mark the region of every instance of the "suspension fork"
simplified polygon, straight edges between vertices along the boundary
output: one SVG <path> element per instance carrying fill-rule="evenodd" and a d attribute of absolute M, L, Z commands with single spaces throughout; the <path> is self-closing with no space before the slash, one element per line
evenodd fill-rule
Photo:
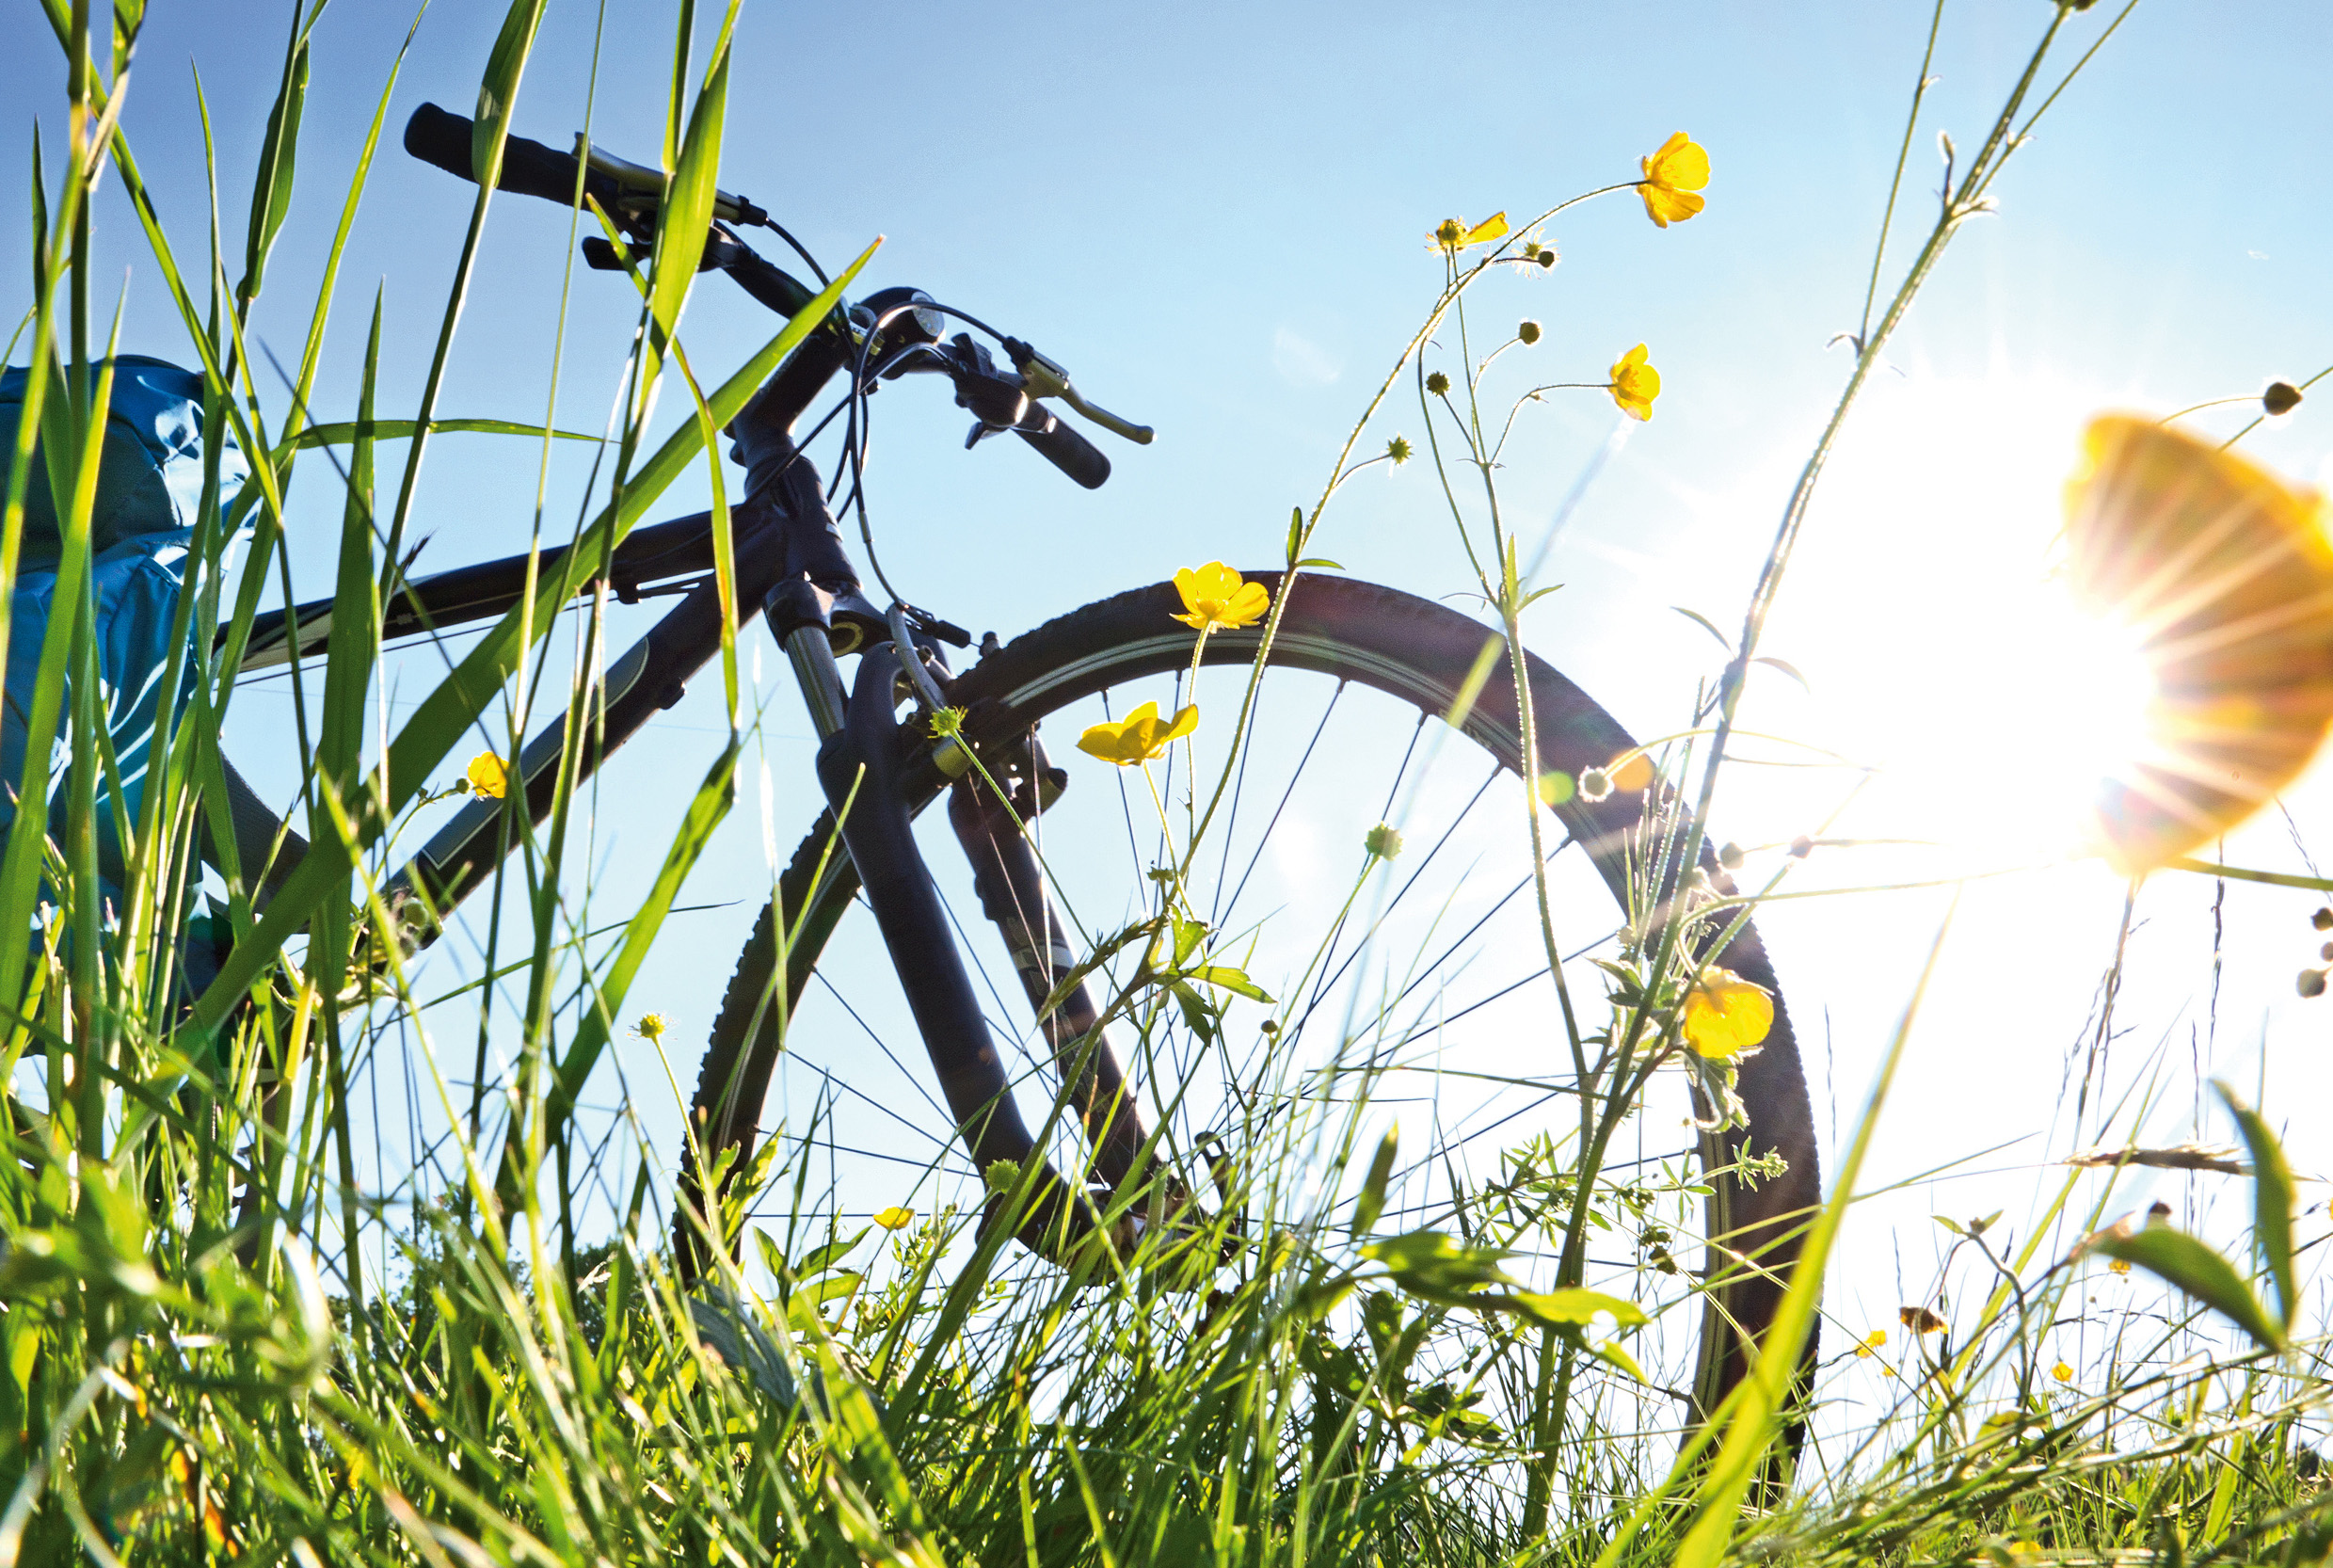
<path fill-rule="evenodd" d="M 1022 783 L 1006 799 L 976 774 L 960 778 L 951 787 L 950 821 L 972 868 L 983 912 L 1003 937 L 1093 1149 L 1095 1170 L 1113 1191 L 1125 1187 L 1143 1162 L 1146 1133 L 1089 986 L 1081 978 L 1055 999 L 1077 961 L 1049 898 L 1040 865 L 1024 826 L 1042 809 L 1058 780 L 1034 732 L 1014 743 L 1012 757 L 998 759 L 1008 777 L 1016 773 Z M 1159 1196 L 1170 1209 L 1183 1199 L 1180 1184 L 1168 1179 Z"/>
<path fill-rule="evenodd" d="M 986 1208 L 990 1224 L 1011 1223 L 1018 1239 L 1044 1256 L 1057 1258 L 1099 1225 L 1092 1205 L 1045 1160 L 1024 1122 L 930 872 L 915 842 L 906 788 L 910 742 L 894 716 L 901 671 L 888 647 L 879 647 L 862 657 L 838 728 L 823 739 L 816 762 L 819 776 L 962 1139 L 983 1176 L 1000 1160 L 1017 1168 L 1037 1167 L 1026 1209 L 1008 1216 L 1006 1193 L 992 1194 Z M 814 714 L 840 685 L 827 686 L 809 638 L 823 636 L 816 627 L 802 627 L 785 639 L 798 671 L 816 672 L 807 682 Z"/>

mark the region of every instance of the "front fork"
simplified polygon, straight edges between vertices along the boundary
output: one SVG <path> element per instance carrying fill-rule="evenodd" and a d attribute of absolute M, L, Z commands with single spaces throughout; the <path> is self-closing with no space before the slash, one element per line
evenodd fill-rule
<path fill-rule="evenodd" d="M 1013 1230 L 1031 1248 L 1056 1258 L 1099 1224 L 1093 1203 L 1045 1160 L 1020 1114 L 932 876 L 915 842 L 905 784 L 912 745 L 895 716 L 903 673 L 893 644 L 867 648 L 846 696 L 829 634 L 829 607 L 807 583 L 795 583 L 774 594 L 768 618 L 788 652 L 820 738 L 818 774 L 964 1143 L 985 1178 L 1003 1161 L 1017 1186 L 1022 1170 L 1037 1167 Z M 1053 996 L 1075 963 L 1022 824 L 1039 808 L 1038 784 L 1047 771 L 1031 734 L 1028 790 L 1011 804 L 982 781 L 958 741 L 949 815 L 972 866 L 984 911 L 1005 937 L 1094 1153 L 1092 1174 L 1113 1192 L 1143 1169 L 1146 1136 L 1083 980 Z M 991 1182 L 990 1223 L 1001 1223 L 1009 1194 Z"/>

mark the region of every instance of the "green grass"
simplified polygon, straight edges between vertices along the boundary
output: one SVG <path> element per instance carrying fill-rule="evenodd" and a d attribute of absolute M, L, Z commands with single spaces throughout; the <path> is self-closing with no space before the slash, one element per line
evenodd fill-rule
<path fill-rule="evenodd" d="M 461 1096 L 397 1027 L 421 1006 L 379 890 L 388 843 L 471 723 L 587 725 L 593 690 L 544 680 L 537 652 L 574 590 L 825 310 L 824 296 L 721 384 L 690 371 L 680 325 L 720 159 L 731 8 L 705 59 L 674 69 L 667 156 L 677 177 L 644 289 L 604 502 L 549 540 L 580 547 L 423 702 L 380 755 L 364 714 L 442 376 L 492 200 L 480 190 L 419 409 L 370 431 L 381 344 L 376 305 L 345 458 L 322 472 L 308 417 L 345 244 L 400 62 L 386 62 L 374 138 L 347 186 L 289 400 L 276 398 L 243 335 L 291 202 L 315 5 L 292 33 L 240 253 L 218 213 L 199 259 L 164 233 L 117 120 L 141 11 L 45 0 L 69 68 L 63 151 L 33 202 L 38 298 L 24 343 L 45 402 L 20 434 L 0 541 L 0 608 L 16 575 L 34 432 L 67 512 L 66 571 L 85 570 L 109 303 L 91 295 L 88 193 L 101 175 L 125 183 L 209 389 L 213 431 L 268 459 L 238 495 L 207 497 L 183 615 L 191 670 L 110 911 L 98 890 L 96 824 L 119 804 L 92 704 L 44 706 L 29 721 L 71 742 L 58 774 L 38 744 L 0 876 L 0 1015 L 12 1159 L 0 1166 L 0 1562 L 948 1563 L 2325 1562 L 2333 1552 L 2333 1499 L 2307 1434 L 2323 1413 L 2324 1325 L 2300 1321 L 2294 1188 L 2264 1122 L 2229 1100 L 2248 1144 L 2255 1256 L 2231 1261 L 2168 1229 L 2101 1239 L 2087 1258 L 1993 1251 L 1991 1226 L 1957 1229 L 1951 1339 L 1898 1335 L 1884 1352 L 1894 1400 L 1841 1403 L 1858 1325 L 1834 1325 L 1814 1389 L 1815 1441 L 1793 1473 L 1782 1433 L 1809 1413 L 1788 1371 L 1819 1313 L 1821 1270 L 1919 1014 L 1914 996 L 1756 1375 L 1702 1425 L 1632 1362 L 1699 1320 L 1692 1279 L 1639 1336 L 1639 1305 L 1591 1290 L 1589 1242 L 1689 1253 L 1702 1176 L 1606 1165 L 1660 1070 L 1688 1064 L 1720 1118 L 1734 1080 L 1678 1045 L 1695 953 L 1755 901 L 1663 899 L 1676 873 L 1649 845 L 1627 945 L 1603 968 L 1562 958 L 1542 872 L 1539 920 L 1576 1088 L 1577 1126 L 1507 1152 L 1497 1179 L 1454 1184 L 1428 1229 L 1379 1231 L 1397 1150 L 1364 1132 L 1374 1068 L 1238 1149 L 1214 1213 L 1050 1267 L 946 1208 L 894 1230 L 843 1224 L 818 1165 L 815 1130 L 773 1139 L 708 1224 L 743 1257 L 684 1295 L 666 1248 L 676 1151 L 646 1147 L 631 1114 L 595 1142 L 571 1114 L 695 859 L 732 799 L 739 731 L 678 821 L 656 886 L 613 950 L 585 942 L 569 897 L 586 836 L 571 775 L 539 832 L 524 823 L 486 960 L 528 970 L 521 1003 L 481 988 L 479 1037 L 515 1064 L 508 1080 Z M 282 568 L 282 499 L 296 465 L 345 499 L 330 649 L 297 677 L 305 862 L 264 901 L 255 865 L 229 865 L 220 885 L 234 956 L 199 1000 L 175 973 L 205 814 L 225 843 L 218 738 L 248 623 Z M 1500 510 L 1500 413 L 1467 312 L 1566 203 L 1478 246 L 1448 246 L 1444 286 L 1287 536 L 1292 571 L 1333 545 L 1333 503 L 1410 382 L 1459 545 L 1518 660 L 1478 678 L 1513 681 L 1538 575 Z M 1681 794 L 1670 844 L 1696 842 L 1726 777 L 1740 693 L 1830 443 L 1915 295 L 2031 127 L 2116 24 L 2071 6 L 2037 8 L 2038 45 L 1898 274 L 1877 247 L 1852 376 L 1781 520 L 1764 573 L 1685 734 L 1655 752 Z M 360 1182 L 351 1085 L 392 1057 L 438 1105 L 444 1151 L 391 1192 Z M 542 8 L 516 0 L 483 72 L 480 152 L 497 159 Z M 1159 811 L 1183 860 L 1159 880 L 1154 929 L 1173 933 L 1222 786 L 1203 774 Z M 63 616 L 42 651 L 45 687 L 94 690 L 88 629 Z M 2114 1318 L 2083 1298 L 2112 1256 L 2170 1285 Z M 1171 1016 L 1166 992 L 1137 979 L 1111 1004 L 1146 1040 Z M 376 492 L 373 440 L 420 432 L 397 495 Z M 2058 1377 L 2055 1331 L 2095 1318 L 2104 1352 Z M 664 379 L 697 415 L 651 450 L 647 414 Z M 613 1225 L 589 1232 L 593 1184 L 637 1170 Z M 1515 865 L 1545 864 L 1544 812 L 1516 818 Z M 2070 1178 L 2048 1222 L 2103 1223 L 2111 1179 L 2074 1214 Z"/>

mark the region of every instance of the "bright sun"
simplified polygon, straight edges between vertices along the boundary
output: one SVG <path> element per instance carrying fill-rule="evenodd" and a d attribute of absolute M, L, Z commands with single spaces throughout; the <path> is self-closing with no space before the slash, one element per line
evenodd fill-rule
<path fill-rule="evenodd" d="M 2151 679 L 2129 633 L 2085 615 L 2052 571 L 2066 482 L 2076 464 L 2083 424 L 2111 398 L 2033 385 L 1908 380 L 1884 388 L 1847 427 L 1766 646 L 1806 670 L 1814 686 L 1813 741 L 1877 771 L 1839 830 L 1858 836 L 1933 840 L 1959 869 L 2058 860 L 2083 848 L 2101 780 L 2146 754 Z"/>

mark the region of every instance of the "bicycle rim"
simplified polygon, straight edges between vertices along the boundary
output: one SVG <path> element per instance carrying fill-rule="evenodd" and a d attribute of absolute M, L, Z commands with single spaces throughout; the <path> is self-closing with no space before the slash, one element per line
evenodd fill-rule
<path fill-rule="evenodd" d="M 1189 1166 L 1207 1133 L 1282 1152 L 1273 1204 L 1302 1207 L 1302 1184 L 1336 1140 L 1398 1121 L 1403 1147 L 1383 1231 L 1448 1224 L 1450 1193 L 1514 1174 L 1510 1151 L 1546 1136 L 1552 1163 L 1579 1128 L 1571 1062 L 1532 882 L 1512 672 L 1494 632 L 1444 606 L 1372 584 L 1306 576 L 1284 609 L 1240 756 L 1225 776 L 1220 765 L 1264 628 L 1213 633 L 1196 693 L 1184 687 L 1194 636 L 1170 618 L 1180 601 L 1163 583 L 1094 603 L 1018 638 L 961 675 L 950 694 L 983 738 L 1038 728 L 1071 788 L 1031 828 L 1075 941 L 1090 944 L 1151 910 L 1149 872 L 1179 860 L 1188 829 L 1222 788 L 1190 872 L 1190 901 L 1214 929 L 1215 952 L 1276 999 L 1271 1010 L 1209 988 L 1221 1023 L 1168 1016 L 1121 1047 L 1167 1156 Z M 710 1147 L 750 1153 L 760 1122 L 815 1120 L 842 1208 L 979 1192 L 926 1068 L 848 865 L 823 817 L 781 880 L 788 984 L 773 984 L 779 946 L 766 908 L 717 1019 L 697 1090 L 695 1124 Z M 1748 1344 L 1772 1317 L 1820 1186 L 1810 1105 L 1786 1008 L 1740 1077 L 1750 1128 L 1695 1135 L 1682 1090 L 1658 1083 L 1614 1161 L 1654 1173 L 1779 1149 L 1789 1169 L 1754 1189 L 1718 1180 L 1702 1219 L 1710 1278 L 1688 1358 L 1695 1407 L 1705 1413 L 1746 1373 Z M 1568 959 L 1607 944 L 1618 926 L 1645 797 L 1615 794 L 1597 804 L 1573 799 L 1542 818 L 1549 863 L 1555 937 Z M 962 859 L 935 811 L 919 832 L 1027 1107 L 1041 1108 L 1054 1086 L 1008 959 L 965 883 Z M 1577 776 L 1631 746 L 1628 734 L 1575 685 L 1535 656 L 1528 661 L 1540 769 Z M 1194 755 L 1178 747 L 1148 770 L 1114 768 L 1073 750 L 1084 727 L 1156 700 L 1164 713 L 1196 697 L 1198 794 L 1182 806 Z M 1658 1220 L 1597 1250 L 1590 1283 L 1618 1293 L 1676 1298 L 1691 1282 L 1656 1267 Z M 1742 931 L 1718 961 L 1771 988 L 1774 977 L 1754 930 Z M 1372 863 L 1363 840 L 1382 822 L 1403 835 L 1399 854 Z M 1581 1029 L 1601 1027 L 1601 987 L 1574 982 Z M 1455 730 L 1446 723 L 1490 645 L 1493 663 Z M 1256 1028 L 1268 1011 L 1286 1019 L 1276 1038 Z M 1278 598 L 1281 574 L 1254 574 Z"/>

